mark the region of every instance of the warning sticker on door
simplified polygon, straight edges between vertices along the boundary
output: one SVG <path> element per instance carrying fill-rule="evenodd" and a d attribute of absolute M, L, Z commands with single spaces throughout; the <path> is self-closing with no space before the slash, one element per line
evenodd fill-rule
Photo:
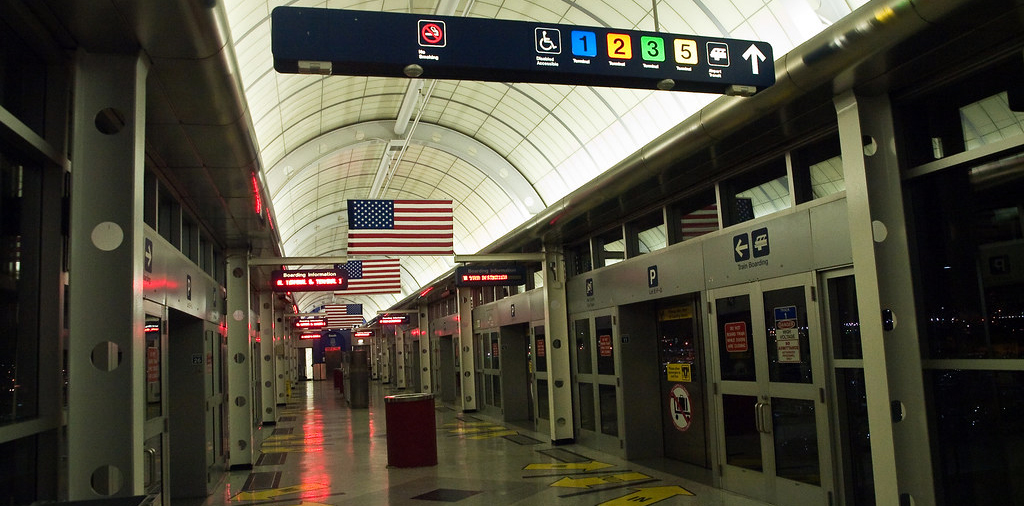
<path fill-rule="evenodd" d="M 674 382 L 691 382 L 691 364 L 687 363 L 670 363 L 666 365 L 667 381 Z"/>
<path fill-rule="evenodd" d="M 745 321 L 731 322 L 724 324 L 724 328 L 726 347 L 726 352 L 746 352 L 749 348 L 748 343 L 747 326 Z"/>
<path fill-rule="evenodd" d="M 669 396 L 669 413 L 675 427 L 681 431 L 686 431 L 690 428 L 692 417 L 691 405 L 690 401 L 689 394 L 684 385 L 680 384 L 675 384 L 670 391 Z"/>

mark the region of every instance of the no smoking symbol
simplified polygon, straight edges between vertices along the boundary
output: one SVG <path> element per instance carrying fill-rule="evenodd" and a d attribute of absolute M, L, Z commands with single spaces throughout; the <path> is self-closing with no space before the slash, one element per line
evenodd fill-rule
<path fill-rule="evenodd" d="M 446 45 L 446 30 L 444 21 L 430 20 L 419 20 L 419 42 L 420 46 L 443 47 Z"/>

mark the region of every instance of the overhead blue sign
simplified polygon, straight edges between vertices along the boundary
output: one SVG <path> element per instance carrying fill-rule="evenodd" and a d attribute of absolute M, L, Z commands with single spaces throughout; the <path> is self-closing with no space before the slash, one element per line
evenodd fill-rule
<path fill-rule="evenodd" d="M 748 234 L 744 233 L 745 234 L 740 234 L 733 237 L 733 246 L 734 258 L 736 262 L 746 261 L 750 259 L 750 247 Z"/>
<path fill-rule="evenodd" d="M 771 46 L 767 42 L 607 28 L 481 18 L 280 6 L 272 11 L 272 51 L 277 72 L 394 77 L 414 77 L 509 82 L 526 82 L 753 95 L 775 83 L 774 58 Z"/>

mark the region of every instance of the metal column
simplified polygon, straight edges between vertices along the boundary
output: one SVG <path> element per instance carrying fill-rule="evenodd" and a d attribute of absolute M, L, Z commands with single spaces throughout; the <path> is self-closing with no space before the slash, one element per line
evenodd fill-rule
<path fill-rule="evenodd" d="M 396 352 L 395 363 L 396 387 L 404 390 L 407 386 L 406 376 L 407 358 L 405 351 L 405 345 L 406 341 L 405 330 L 396 328 L 395 339 L 395 348 Z"/>
<path fill-rule="evenodd" d="M 274 294 L 270 292 L 264 291 L 259 293 L 260 305 L 260 323 L 259 327 L 260 345 L 260 353 L 259 362 L 261 370 L 260 376 L 262 381 L 260 388 L 263 412 L 260 418 L 263 424 L 276 424 L 277 417 L 276 408 L 276 391 L 277 375 L 275 371 L 276 362 L 274 352 L 276 338 L 275 334 L 273 298 Z"/>
<path fill-rule="evenodd" d="M 426 304 L 422 304 L 418 306 L 418 312 L 421 316 L 418 319 L 419 343 L 418 352 L 420 355 L 420 371 L 417 372 L 420 376 L 421 389 L 423 393 L 434 393 L 433 384 L 431 362 L 432 355 L 430 345 L 429 321 L 426 316 L 428 308 Z"/>
<path fill-rule="evenodd" d="M 276 368 L 274 376 L 276 388 L 276 397 L 275 414 L 277 406 L 283 406 L 287 403 L 290 387 L 293 383 L 290 370 L 292 343 L 284 322 L 284 310 L 273 309 L 273 320 L 274 326 L 273 333 Z M 324 371 L 328 375 L 332 375 L 334 371 Z"/>
<path fill-rule="evenodd" d="M 878 505 L 935 504 L 921 359 L 900 176 L 894 141 L 895 137 L 890 105 L 887 97 L 858 97 L 847 91 L 835 99 L 838 118 L 847 196 L 848 216 L 860 319 L 875 492 Z"/>
<path fill-rule="evenodd" d="M 251 375 L 252 367 L 251 363 L 250 286 L 247 253 L 243 251 L 233 251 L 227 253 L 227 326 L 228 382 L 230 461 L 230 469 L 250 469 L 253 463 L 253 425 Z"/>
<path fill-rule="evenodd" d="M 146 366 L 143 297 L 143 168 L 147 61 L 139 56 L 89 54 L 81 50 L 76 57 L 74 114 L 73 165 L 70 214 L 71 221 L 69 285 L 68 496 L 71 501 L 144 494 L 145 370 Z"/>
<path fill-rule="evenodd" d="M 460 374 L 463 411 L 476 411 L 478 407 L 476 388 L 476 382 L 475 359 L 473 341 L 472 317 L 473 301 L 471 288 L 461 287 L 457 288 L 459 324 L 459 334 L 456 342 L 459 347 L 460 367 Z"/>
<path fill-rule="evenodd" d="M 571 377 L 567 307 L 566 302 L 564 257 L 561 250 L 545 244 L 545 257 L 543 266 L 544 284 L 545 345 L 548 375 L 548 387 L 550 434 L 552 443 L 571 443 L 574 439 L 573 410 L 571 388 Z"/>

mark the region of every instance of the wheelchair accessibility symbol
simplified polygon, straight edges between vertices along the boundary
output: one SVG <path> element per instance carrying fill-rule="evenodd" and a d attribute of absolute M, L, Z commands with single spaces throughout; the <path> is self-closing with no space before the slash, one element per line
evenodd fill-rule
<path fill-rule="evenodd" d="M 549 28 L 539 27 L 535 29 L 535 45 L 537 53 L 552 54 L 560 54 L 561 50 L 560 31 L 554 28 Z"/>

